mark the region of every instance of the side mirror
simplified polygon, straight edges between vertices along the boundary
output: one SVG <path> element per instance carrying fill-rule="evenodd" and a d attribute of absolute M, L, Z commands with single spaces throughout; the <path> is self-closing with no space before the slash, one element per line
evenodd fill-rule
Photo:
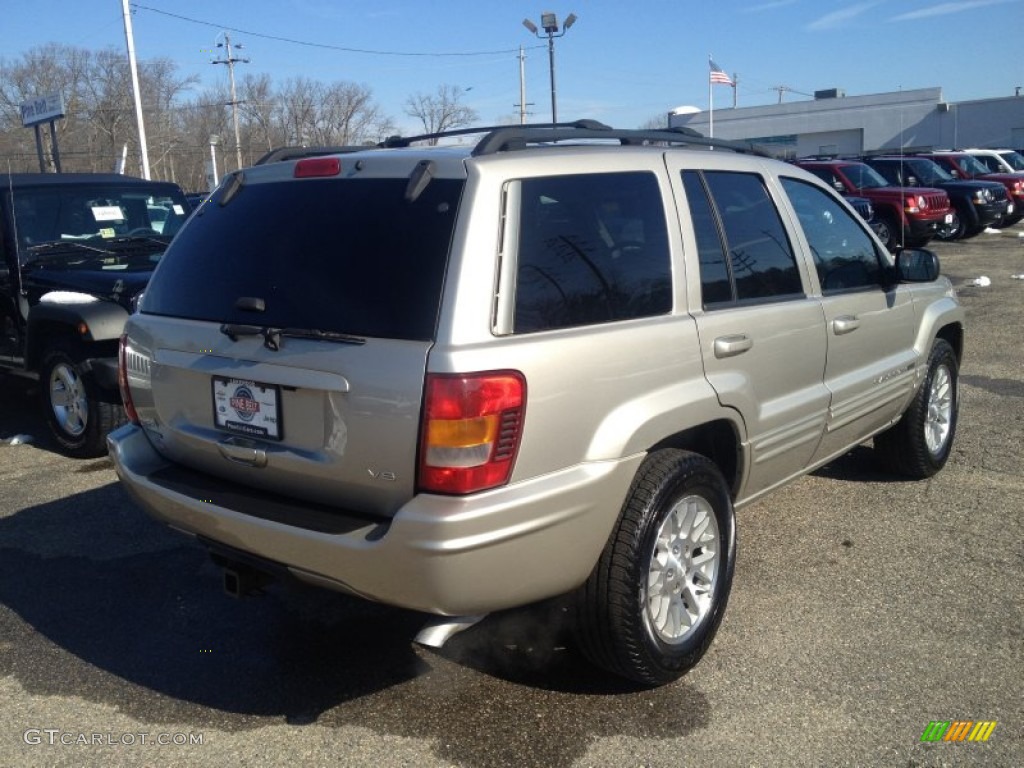
<path fill-rule="evenodd" d="M 907 179 L 907 186 L 914 187 L 918 186 L 919 182 L 915 176 L 909 176 Z"/>
<path fill-rule="evenodd" d="M 940 274 L 940 265 L 938 256 L 932 251 L 925 249 L 907 249 L 899 252 L 896 257 L 896 275 L 899 282 L 934 282 Z"/>

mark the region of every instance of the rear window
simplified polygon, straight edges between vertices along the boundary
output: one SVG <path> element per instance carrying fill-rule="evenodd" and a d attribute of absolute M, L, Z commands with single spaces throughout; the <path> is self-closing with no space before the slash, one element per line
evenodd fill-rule
<path fill-rule="evenodd" d="M 215 197 L 184 227 L 164 256 L 146 292 L 142 310 L 146 313 L 200 320 L 331 331 L 373 337 L 428 341 L 434 334 L 448 252 L 463 180 L 434 179 L 413 203 L 404 199 L 408 179 L 320 179 L 246 185 L 224 206 Z M 263 312 L 241 311 L 234 306 L 240 297 L 262 298 L 266 306 Z"/>

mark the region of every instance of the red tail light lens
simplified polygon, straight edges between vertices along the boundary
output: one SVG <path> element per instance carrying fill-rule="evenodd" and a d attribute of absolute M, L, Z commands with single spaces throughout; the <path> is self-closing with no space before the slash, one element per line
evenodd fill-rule
<path fill-rule="evenodd" d="M 467 494 L 506 484 L 511 473 L 520 441 L 525 405 L 526 383 L 521 373 L 512 370 L 461 375 L 429 374 L 427 378 L 419 464 L 419 491 L 453 494 Z"/>
<path fill-rule="evenodd" d="M 130 422 L 136 425 L 140 424 L 139 418 L 132 401 L 130 389 L 128 383 L 127 358 L 127 334 L 122 334 L 119 341 L 118 358 L 118 381 L 120 393 L 127 417 Z"/>

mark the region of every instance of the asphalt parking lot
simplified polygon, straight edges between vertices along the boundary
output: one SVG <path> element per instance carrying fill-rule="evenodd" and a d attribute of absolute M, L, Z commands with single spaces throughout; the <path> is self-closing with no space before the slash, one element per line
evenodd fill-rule
<path fill-rule="evenodd" d="M 67 460 L 53 451 L 23 383 L 0 381 L 0 439 L 27 434 L 33 442 L 0 447 L 0 766 L 262 766 L 266 765 L 427 766 L 883 766 L 1024 765 L 1024 522 L 1024 278 L 1024 226 L 935 248 L 968 311 L 967 350 L 961 374 L 961 414 L 955 451 L 945 470 L 928 482 L 904 482 L 877 471 L 866 446 L 739 513 L 738 565 L 730 605 L 717 639 L 702 664 L 675 685 L 639 692 L 603 678 L 564 647 L 555 607 L 493 616 L 435 653 L 410 643 L 424 617 L 325 593 L 272 588 L 265 597 L 236 602 L 220 591 L 219 573 L 197 546 L 145 518 L 121 491 L 109 460 Z M 921 742 L 930 721 L 996 722 L 987 742 Z"/>

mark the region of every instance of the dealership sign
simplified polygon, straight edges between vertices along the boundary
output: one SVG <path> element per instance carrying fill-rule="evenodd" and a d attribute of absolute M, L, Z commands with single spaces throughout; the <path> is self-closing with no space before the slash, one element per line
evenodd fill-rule
<path fill-rule="evenodd" d="M 20 104 L 21 115 L 23 126 L 27 127 L 65 117 L 64 102 L 61 93 L 53 93 L 25 101 Z"/>

